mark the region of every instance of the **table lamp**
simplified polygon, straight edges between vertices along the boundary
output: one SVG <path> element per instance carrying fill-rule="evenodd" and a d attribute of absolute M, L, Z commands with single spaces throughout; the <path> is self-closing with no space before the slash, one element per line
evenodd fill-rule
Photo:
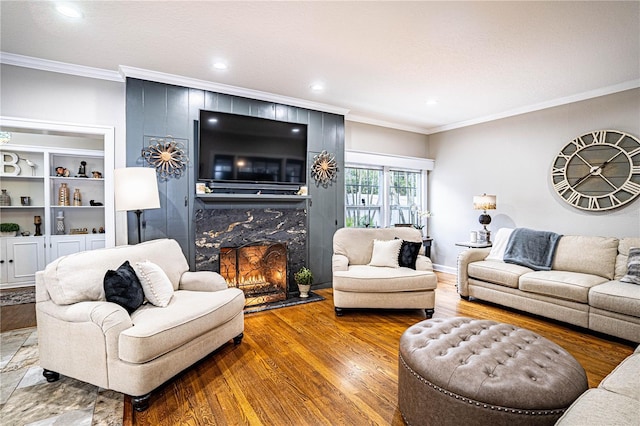
<path fill-rule="evenodd" d="M 490 231 L 486 228 L 491 222 L 491 218 L 489 214 L 487 214 L 487 210 L 496 210 L 496 195 L 488 195 L 485 193 L 482 195 L 473 197 L 473 208 L 476 210 L 483 210 L 483 214 L 479 215 L 479 223 L 483 225 L 483 229 L 479 233 L 479 242 L 486 243 L 490 243 Z"/>
<path fill-rule="evenodd" d="M 140 218 L 142 210 L 160 208 L 160 204 L 156 174 L 155 169 L 144 167 L 129 167 L 131 168 L 114 169 L 114 176 L 115 206 L 116 211 L 134 211 L 137 217 L 138 244 L 141 242 L 141 223 Z"/>

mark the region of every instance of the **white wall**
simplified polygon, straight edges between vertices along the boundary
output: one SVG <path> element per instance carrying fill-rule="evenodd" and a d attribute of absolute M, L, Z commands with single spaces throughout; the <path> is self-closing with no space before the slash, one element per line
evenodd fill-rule
<path fill-rule="evenodd" d="M 428 154 L 427 135 L 381 127 L 357 122 L 345 121 L 345 150 L 351 150 L 423 158 L 430 158 Z"/>
<path fill-rule="evenodd" d="M 2 64 L 0 68 L 0 115 L 9 117 L 87 125 L 96 125 L 113 127 L 115 131 L 114 159 L 116 168 L 125 166 L 126 141 L 125 136 L 125 83 L 101 80 Z M 123 244 L 126 240 L 126 215 L 116 214 L 116 244 Z"/>
<path fill-rule="evenodd" d="M 497 210 L 489 212 L 493 219 L 489 228 L 493 232 L 502 227 L 525 227 L 568 234 L 615 236 L 640 236 L 640 199 L 610 212 L 586 212 L 573 208 L 557 196 L 550 182 L 551 164 L 562 147 L 576 136 L 598 129 L 617 129 L 640 138 L 640 88 L 628 91 L 487 123 L 435 134 L 429 136 L 429 153 L 435 160 L 435 168 L 429 175 L 429 205 L 434 215 L 429 221 L 430 234 L 434 239 L 431 258 L 440 270 L 455 272 L 457 255 L 463 248 L 455 246 L 455 242 L 468 240 L 469 232 L 481 228 L 477 218 L 481 212 L 472 210 L 472 196 L 485 193 L 497 195 Z"/>

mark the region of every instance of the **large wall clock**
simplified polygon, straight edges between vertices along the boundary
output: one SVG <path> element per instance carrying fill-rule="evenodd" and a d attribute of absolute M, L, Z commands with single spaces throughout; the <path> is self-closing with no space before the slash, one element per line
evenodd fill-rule
<path fill-rule="evenodd" d="M 613 209 L 629 203 L 640 195 L 640 141 L 635 137 L 624 132 L 616 130 L 598 130 L 577 137 L 564 146 L 554 161 L 551 172 L 552 184 L 558 195 L 566 202 L 579 209 L 591 211 L 603 211 Z"/>

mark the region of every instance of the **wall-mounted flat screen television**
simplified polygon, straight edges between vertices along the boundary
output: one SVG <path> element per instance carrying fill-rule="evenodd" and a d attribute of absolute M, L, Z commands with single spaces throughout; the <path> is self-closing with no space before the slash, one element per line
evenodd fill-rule
<path fill-rule="evenodd" d="M 306 185 L 307 143 L 307 125 L 228 113 L 201 110 L 199 119 L 198 168 L 197 180 L 222 183 L 238 183 Z"/>

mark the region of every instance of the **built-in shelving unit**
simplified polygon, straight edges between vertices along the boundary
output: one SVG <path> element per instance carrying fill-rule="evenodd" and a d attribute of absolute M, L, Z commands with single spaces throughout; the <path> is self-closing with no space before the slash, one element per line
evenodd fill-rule
<path fill-rule="evenodd" d="M 15 130 L 12 126 L 5 128 L 7 122 L 16 123 L 20 127 L 11 143 L 0 146 L 0 188 L 11 197 L 10 205 L 0 205 L 0 223 L 17 223 L 21 229 L 12 237 L 4 236 L 0 238 L 2 253 L 0 257 L 0 288 L 5 288 L 34 285 L 35 272 L 62 255 L 114 245 L 113 205 L 111 200 L 106 200 L 104 195 L 112 192 L 104 177 L 106 167 L 113 168 L 112 161 L 105 162 L 104 140 L 111 137 L 111 129 L 77 127 L 82 130 L 88 130 L 88 135 L 83 132 L 74 133 L 67 130 L 78 126 L 34 123 L 35 130 L 21 128 L 23 124 L 27 126 L 32 123 L 14 119 L 2 122 L 2 130 Z M 65 183 L 69 191 L 69 205 L 59 205 L 59 188 Z M 99 146 L 103 149 L 86 149 L 76 147 L 83 144 Z M 74 190 L 79 192 L 81 200 L 74 205 Z M 49 134 L 49 126 L 65 130 Z M 103 136 L 102 140 L 95 137 L 93 132 Z M 110 170 L 105 174 L 111 176 Z"/>

